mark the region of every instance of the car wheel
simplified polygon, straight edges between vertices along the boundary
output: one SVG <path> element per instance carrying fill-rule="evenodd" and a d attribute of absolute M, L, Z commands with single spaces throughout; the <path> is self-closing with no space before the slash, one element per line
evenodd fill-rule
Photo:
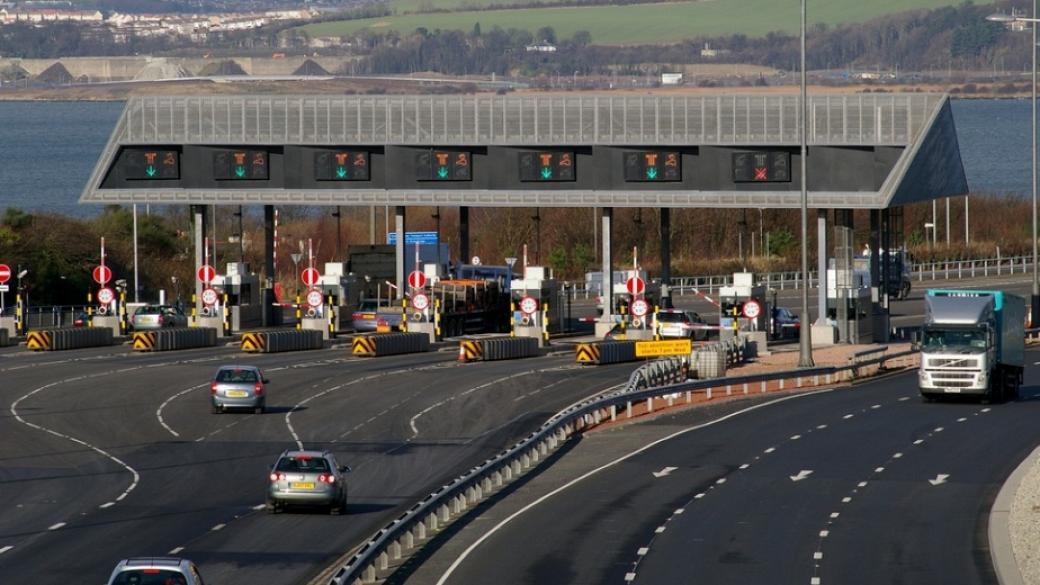
<path fill-rule="evenodd" d="M 344 515 L 346 512 L 346 494 L 344 491 L 340 496 L 336 503 L 330 505 L 329 513 L 332 515 Z"/>
<path fill-rule="evenodd" d="M 256 415 L 263 414 L 265 411 L 265 403 L 261 402 L 259 405 L 254 408 L 254 414 L 258 414 Z"/>
<path fill-rule="evenodd" d="M 269 500 L 266 504 L 266 511 L 271 514 L 276 514 L 282 511 L 282 507 L 276 502 Z"/>
<path fill-rule="evenodd" d="M 222 410 L 220 406 L 214 403 L 211 406 L 211 410 L 212 414 L 221 414 Z"/>

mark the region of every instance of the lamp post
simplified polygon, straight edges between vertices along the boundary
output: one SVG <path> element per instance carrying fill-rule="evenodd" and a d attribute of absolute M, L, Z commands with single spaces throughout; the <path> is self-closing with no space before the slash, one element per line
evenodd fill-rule
<path fill-rule="evenodd" d="M 806 0 L 801 0 L 800 37 L 800 91 L 801 95 L 800 154 L 801 178 L 801 306 L 800 322 L 805 326 L 799 328 L 800 349 L 798 367 L 812 367 L 814 363 L 812 355 L 808 310 L 808 259 L 807 236 L 808 227 L 807 194 L 807 145 L 806 133 L 807 123 L 806 56 Z"/>
<path fill-rule="evenodd" d="M 1001 23 L 1024 22 L 1031 23 L 1032 36 L 1031 49 L 1031 116 L 1032 120 L 1031 131 L 1031 159 L 1032 229 L 1032 275 L 1032 290 L 1030 306 L 1031 319 L 1034 323 L 1040 314 L 1040 264 L 1038 260 L 1038 213 L 1037 206 L 1038 202 L 1037 133 L 1037 24 L 1040 20 L 1037 16 L 1037 0 L 1033 0 L 1032 13 L 1032 18 L 997 13 L 986 17 L 988 21 Z"/>

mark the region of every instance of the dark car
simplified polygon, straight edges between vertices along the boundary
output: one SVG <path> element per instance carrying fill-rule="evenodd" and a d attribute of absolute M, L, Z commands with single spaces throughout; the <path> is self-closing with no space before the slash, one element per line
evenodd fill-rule
<path fill-rule="evenodd" d="M 772 337 L 779 339 L 784 339 L 797 338 L 800 333 L 800 320 L 792 311 L 785 307 L 774 307 L 771 322 Z"/>
<path fill-rule="evenodd" d="M 87 327 L 90 323 L 90 318 L 86 312 L 80 312 L 75 314 L 73 321 L 73 327 Z"/>
<path fill-rule="evenodd" d="M 611 341 L 617 341 L 626 340 L 627 338 L 625 331 L 626 331 L 621 322 L 617 322 L 613 327 L 613 328 L 604 335 L 604 340 Z"/>

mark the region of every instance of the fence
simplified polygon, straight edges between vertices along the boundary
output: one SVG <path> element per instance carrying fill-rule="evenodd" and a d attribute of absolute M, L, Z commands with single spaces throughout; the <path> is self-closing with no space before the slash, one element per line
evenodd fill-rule
<path fill-rule="evenodd" d="M 884 367 L 886 363 L 899 360 L 902 365 L 916 357 L 916 352 L 909 351 L 870 359 L 864 356 L 847 366 L 818 368 L 705 381 L 677 381 L 681 360 L 667 360 L 665 365 L 649 364 L 636 370 L 621 389 L 577 403 L 551 417 L 535 432 L 435 491 L 380 530 L 361 546 L 355 554 L 329 578 L 328 585 L 356 585 L 376 582 L 380 572 L 387 572 L 392 561 L 397 561 L 431 537 L 431 533 L 446 525 L 551 454 L 578 433 L 605 421 L 618 419 L 620 406 L 630 418 L 637 403 L 642 403 L 645 412 L 653 412 L 655 399 L 672 406 L 676 401 L 692 402 L 694 392 L 704 393 L 710 399 L 713 390 L 725 388 L 726 395 L 738 388 L 748 395 L 755 384 L 765 393 L 770 382 L 777 382 L 782 390 L 786 380 L 795 380 L 789 388 L 835 383 L 853 378 L 856 372 L 867 366 Z M 643 389 L 645 384 L 653 382 L 666 384 Z M 643 371 L 652 367 L 654 371 Z"/>

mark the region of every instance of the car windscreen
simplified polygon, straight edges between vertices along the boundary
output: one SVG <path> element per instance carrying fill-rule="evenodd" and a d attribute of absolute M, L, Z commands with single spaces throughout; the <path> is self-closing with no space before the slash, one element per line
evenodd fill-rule
<path fill-rule="evenodd" d="M 243 369 L 233 369 L 229 368 L 219 370 L 216 377 L 216 382 L 237 383 L 253 383 L 257 381 L 257 376 L 255 370 Z"/>
<path fill-rule="evenodd" d="M 138 569 L 136 570 L 129 570 L 120 572 L 112 583 L 114 585 L 188 585 L 184 575 L 176 571 L 160 569 Z"/>
<path fill-rule="evenodd" d="M 284 457 L 277 462 L 276 471 L 285 472 L 299 472 L 306 473 L 311 472 L 318 473 L 329 472 L 330 468 L 328 462 L 324 458 L 316 457 L 312 458 Z"/>

